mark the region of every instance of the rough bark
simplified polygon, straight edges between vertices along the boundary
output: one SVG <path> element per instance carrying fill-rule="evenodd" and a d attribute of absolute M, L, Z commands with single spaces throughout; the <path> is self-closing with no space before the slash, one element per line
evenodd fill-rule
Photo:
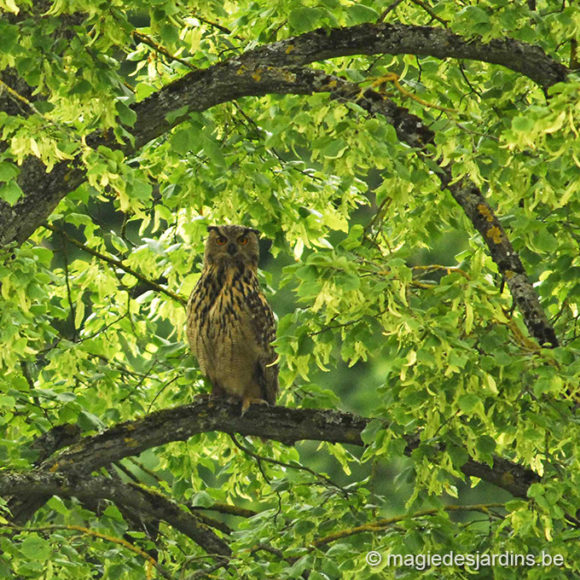
<path fill-rule="evenodd" d="M 363 446 L 361 434 L 370 419 L 340 411 L 311 409 L 295 409 L 284 407 L 251 406 L 245 416 L 241 417 L 239 405 L 225 401 L 202 397 L 188 405 L 162 410 L 139 419 L 120 424 L 98 435 L 83 439 L 80 443 L 43 463 L 39 469 L 43 471 L 69 474 L 81 478 L 89 476 L 91 472 L 129 456 L 135 456 L 147 449 L 160 446 L 173 441 L 184 441 L 197 434 L 214 431 L 258 437 L 279 441 L 289 445 L 301 440 L 312 440 Z M 535 473 L 516 464 L 498 458 L 498 462 L 502 461 L 503 471 L 499 473 L 486 465 L 470 460 L 462 467 L 467 475 L 476 475 L 516 495 L 524 497 L 528 484 L 539 479 Z M 406 454 L 410 454 L 418 445 L 417 437 L 409 437 Z M 512 476 L 506 479 L 502 473 L 509 469 Z"/>
<path fill-rule="evenodd" d="M 316 30 L 299 36 L 260 47 L 200 71 L 194 71 L 133 106 L 138 118 L 131 132 L 135 139 L 135 145 L 117 143 L 108 135 L 95 135 L 88 141 L 92 146 L 105 145 L 130 153 L 169 130 L 171 126 L 165 116 L 187 105 L 189 111 L 203 111 L 218 104 L 246 96 L 258 96 L 274 93 L 304 94 L 309 92 L 305 87 L 293 86 L 293 75 L 276 68 L 308 64 L 316 61 L 354 54 L 400 54 L 404 53 L 449 58 L 472 59 L 502 65 L 527 76 L 546 88 L 566 78 L 566 69 L 543 52 L 541 48 L 511 39 L 498 39 L 485 43 L 477 39 L 465 39 L 444 29 L 383 23 L 379 24 L 364 24 L 349 28 Z M 61 199 L 81 184 L 84 178 L 84 173 L 77 160 L 56 165 L 48 174 L 39 160 L 29 160 L 22 169 L 18 183 L 26 195 L 12 207 L 0 200 L 0 247 L 12 242 L 21 243 L 48 217 Z M 14 103 L 9 99 L 3 101 L 6 107 L 13 107 Z"/>
<path fill-rule="evenodd" d="M 462 37 L 444 28 L 408 25 L 397 23 L 364 23 L 353 27 L 332 29 L 322 28 L 250 51 L 243 56 L 251 55 L 254 62 L 258 61 L 271 66 L 305 65 L 314 62 L 343 56 L 389 54 L 413 54 L 421 56 L 431 56 L 442 59 L 447 58 L 475 60 L 503 66 L 528 77 L 545 89 L 556 83 L 566 79 L 567 69 L 546 54 L 540 47 L 509 38 L 493 39 L 487 43 L 476 37 L 470 39 Z"/>
<path fill-rule="evenodd" d="M 195 514 L 191 513 L 177 503 L 161 494 L 132 483 L 125 484 L 103 476 L 81 477 L 69 474 L 48 472 L 43 470 L 34 470 L 26 473 L 8 472 L 0 475 L 0 494 L 40 500 L 40 505 L 53 494 L 62 497 L 75 497 L 82 501 L 86 499 L 92 503 L 96 500 L 110 500 L 122 508 L 126 508 L 136 515 L 152 518 L 165 522 L 189 537 L 208 553 L 228 556 L 232 553 L 228 545 L 222 540 Z M 17 523 L 24 523 L 24 520 L 16 515 L 13 520 Z"/>
<path fill-rule="evenodd" d="M 440 174 L 442 186 L 447 188 L 481 235 L 489 250 L 490 254 L 509 289 L 516 305 L 521 314 L 531 336 L 535 337 L 542 346 L 556 347 L 559 343 L 554 330 L 547 318 L 539 301 L 538 296 L 517 253 L 513 247 L 504 228 L 489 203 L 478 188 L 464 178 L 452 184 L 451 166 L 447 166 Z"/>

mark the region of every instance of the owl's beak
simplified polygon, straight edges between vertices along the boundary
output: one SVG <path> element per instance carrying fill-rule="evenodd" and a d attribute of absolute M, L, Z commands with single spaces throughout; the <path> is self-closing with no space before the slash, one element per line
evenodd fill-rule
<path fill-rule="evenodd" d="M 232 256 L 237 253 L 237 248 L 235 244 L 234 243 L 230 243 L 227 248 L 228 253 Z"/>

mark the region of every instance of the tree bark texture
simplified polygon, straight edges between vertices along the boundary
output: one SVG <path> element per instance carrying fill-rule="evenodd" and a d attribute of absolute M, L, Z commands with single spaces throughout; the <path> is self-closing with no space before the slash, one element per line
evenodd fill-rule
<path fill-rule="evenodd" d="M 240 413 L 240 404 L 201 396 L 191 404 L 158 411 L 136 420 L 122 423 L 94 436 L 84 438 L 56 456 L 49 458 L 28 473 L 0 473 L 0 495 L 35 496 L 57 492 L 43 481 L 48 477 L 52 485 L 62 485 L 57 478 L 61 476 L 68 482 L 87 481 L 93 472 L 128 457 L 136 456 L 146 450 L 175 441 L 185 441 L 197 434 L 215 431 L 259 437 L 292 445 L 298 441 L 309 440 L 346 444 L 360 447 L 364 445 L 361 434 L 371 419 L 344 412 L 322 409 L 296 409 L 278 406 L 252 405 L 243 417 Z M 516 496 L 525 497 L 529 485 L 540 478 L 532 471 L 502 458 L 495 458 L 493 467 L 469 459 L 461 468 L 464 474 L 476 476 L 508 491 Z M 410 456 L 419 444 L 419 438 L 408 436 L 405 453 Z M 27 485 L 16 483 L 20 476 Z"/>
<path fill-rule="evenodd" d="M 286 79 L 283 70 L 276 73 L 272 68 L 296 67 L 317 61 L 355 54 L 406 54 L 429 55 L 439 58 L 473 59 L 500 65 L 527 76 L 545 88 L 566 78 L 566 69 L 544 53 L 541 48 L 508 38 L 492 40 L 489 44 L 476 39 L 465 39 L 444 29 L 430 27 L 395 24 L 367 24 L 347 28 L 333 29 L 319 29 L 299 36 L 260 47 L 202 70 L 192 72 L 133 106 L 138 118 L 130 132 L 136 140 L 134 145 L 117 143 L 108 135 L 94 135 L 89 141 L 92 146 L 104 145 L 131 153 L 169 130 L 171 125 L 165 116 L 186 106 L 190 112 L 203 110 L 245 96 L 260 96 L 273 93 L 305 94 L 308 88 L 293 83 L 292 73 Z M 42 224 L 63 197 L 78 187 L 84 181 L 84 172 L 78 160 L 57 164 L 49 174 L 38 160 L 31 160 L 22 167 L 19 184 L 26 195 L 12 207 L 0 199 L 0 247 L 13 242 L 22 243 Z M 0 110 L 15 113 L 14 102 L 4 95 L 0 100 Z M 18 83 L 10 76 L 8 82 Z"/>

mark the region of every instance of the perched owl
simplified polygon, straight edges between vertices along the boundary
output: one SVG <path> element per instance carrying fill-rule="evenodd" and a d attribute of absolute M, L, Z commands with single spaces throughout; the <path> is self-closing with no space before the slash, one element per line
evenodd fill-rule
<path fill-rule="evenodd" d="M 202 372 L 212 383 L 212 395 L 219 397 L 232 397 L 242 400 L 242 415 L 252 402 L 275 404 L 278 388 L 278 368 L 275 351 L 271 343 L 275 339 L 276 325 L 273 313 L 260 289 L 257 274 L 259 251 L 257 230 L 239 225 L 209 226 L 209 235 L 206 242 L 203 269 L 201 276 L 190 297 L 187 308 L 187 334 L 190 346 L 197 359 Z"/>

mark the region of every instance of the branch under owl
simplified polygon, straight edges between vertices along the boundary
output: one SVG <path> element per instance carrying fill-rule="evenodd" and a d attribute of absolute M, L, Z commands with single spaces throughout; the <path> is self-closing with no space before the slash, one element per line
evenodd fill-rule
<path fill-rule="evenodd" d="M 10 495 L 13 521 L 22 525 L 53 495 L 69 498 L 76 497 L 87 508 L 99 512 L 101 499 L 115 503 L 122 512 L 131 515 L 128 521 L 152 524 L 153 530 L 162 520 L 190 538 L 222 565 L 227 564 L 231 551 L 225 537 L 213 530 L 225 531 L 211 519 L 202 516 L 153 489 L 93 474 L 98 470 L 149 449 L 175 441 L 184 441 L 197 434 L 216 431 L 232 434 L 255 436 L 291 445 L 299 441 L 310 440 L 364 446 L 362 433 L 372 419 L 339 411 L 323 409 L 298 409 L 276 406 L 252 405 L 244 416 L 240 416 L 240 404 L 201 395 L 196 401 L 188 405 L 158 411 L 142 418 L 117 425 L 97 435 L 84 438 L 56 456 L 47 459 L 29 472 L 4 472 L 0 474 L 0 496 Z M 492 466 L 470 459 L 458 468 L 466 476 L 473 476 L 498 486 L 519 497 L 526 497 L 529 486 L 540 479 L 535 472 L 500 457 L 495 457 Z M 405 454 L 411 456 L 421 445 L 419 435 L 405 437 Z M 430 453 L 434 455 L 445 452 L 445 446 L 429 443 Z M 247 516 L 252 514 L 235 511 L 237 515 Z M 385 423 L 381 428 L 389 429 Z"/>
<path fill-rule="evenodd" d="M 274 440 L 290 445 L 303 440 L 312 440 L 363 446 L 362 432 L 371 419 L 344 412 L 324 409 L 296 409 L 278 406 L 252 405 L 244 416 L 240 416 L 240 405 L 235 403 L 201 396 L 192 404 L 159 411 L 136 420 L 119 424 L 97 435 L 85 438 L 60 454 L 44 461 L 33 473 L 46 473 L 61 474 L 66 478 L 85 479 L 94 471 L 128 457 L 139 455 L 143 451 L 175 441 L 184 441 L 197 434 L 216 431 Z M 475 476 L 504 489 L 516 496 L 525 497 L 529 486 L 540 478 L 534 472 L 500 457 L 495 457 L 493 467 L 470 459 L 459 468 L 467 476 Z M 410 455 L 420 446 L 419 436 L 407 436 L 405 454 Z M 6 488 L 6 480 L 0 476 L 0 494 L 19 495 L 18 486 Z M 441 445 L 434 451 L 443 452 L 445 446 Z M 23 495 L 35 495 L 28 488 Z M 41 489 L 38 493 L 47 493 Z"/>

